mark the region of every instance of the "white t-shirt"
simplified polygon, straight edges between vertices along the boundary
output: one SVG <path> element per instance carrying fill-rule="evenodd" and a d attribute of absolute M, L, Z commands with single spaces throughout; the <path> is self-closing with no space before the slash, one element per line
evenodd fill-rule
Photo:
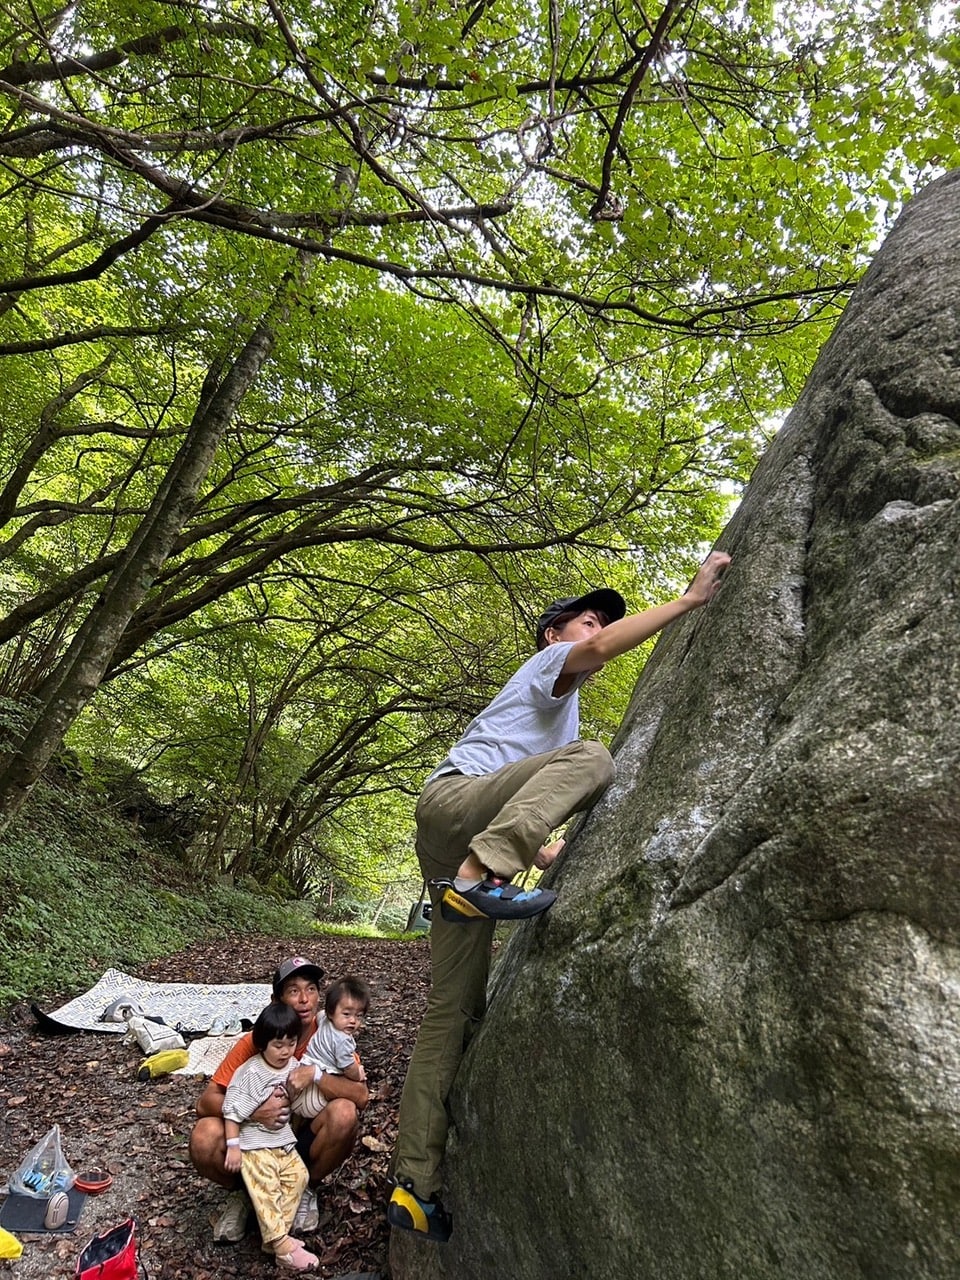
<path fill-rule="evenodd" d="M 505 765 L 565 746 L 579 738 L 579 712 L 578 691 L 590 672 L 576 673 L 571 689 L 557 698 L 552 693 L 554 685 L 560 674 L 573 642 L 559 642 L 545 647 L 524 663 L 482 712 L 471 721 L 446 758 L 427 778 L 427 784 L 446 773 L 458 772 L 472 777 L 493 773 Z"/>

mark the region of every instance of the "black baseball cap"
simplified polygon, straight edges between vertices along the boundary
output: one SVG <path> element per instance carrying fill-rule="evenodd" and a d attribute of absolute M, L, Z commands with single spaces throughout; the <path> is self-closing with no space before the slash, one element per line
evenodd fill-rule
<path fill-rule="evenodd" d="M 626 614 L 626 605 L 624 599 L 617 591 L 607 588 L 598 588 L 578 597 L 565 598 L 553 602 L 541 615 L 537 622 L 536 635 L 537 648 L 542 648 L 546 630 L 553 625 L 556 619 L 566 612 L 580 613 L 593 609 L 605 615 L 609 622 L 621 619 Z"/>
<path fill-rule="evenodd" d="M 293 977 L 301 974 L 309 980 L 319 985 L 324 975 L 324 969 L 302 956 L 294 956 L 283 961 L 274 974 L 272 983 L 274 998 L 281 999 L 284 985 Z"/>

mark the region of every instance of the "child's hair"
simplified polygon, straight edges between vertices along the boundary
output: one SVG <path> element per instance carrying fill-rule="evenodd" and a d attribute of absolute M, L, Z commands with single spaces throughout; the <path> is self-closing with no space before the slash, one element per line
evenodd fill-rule
<path fill-rule="evenodd" d="M 326 990 L 324 998 L 324 1012 L 329 1019 L 335 1012 L 340 1001 L 345 997 L 349 997 L 359 1002 L 362 1006 L 362 1012 L 366 1013 L 370 999 L 370 990 L 366 982 L 354 976 L 348 975 L 331 984 Z"/>
<path fill-rule="evenodd" d="M 289 1039 L 299 1040 L 302 1027 L 301 1020 L 295 1009 L 284 1003 L 274 1001 L 265 1007 L 257 1017 L 252 1030 L 253 1045 L 261 1054 L 272 1040 Z"/>

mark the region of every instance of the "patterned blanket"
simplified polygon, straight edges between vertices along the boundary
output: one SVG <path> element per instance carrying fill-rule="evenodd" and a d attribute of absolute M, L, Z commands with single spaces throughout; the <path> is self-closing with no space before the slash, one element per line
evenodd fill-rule
<path fill-rule="evenodd" d="M 205 1034 L 217 1020 L 228 1026 L 238 1020 L 247 1029 L 271 997 L 271 987 L 263 984 L 236 984 L 230 985 L 163 983 L 142 980 L 115 969 L 108 969 L 91 989 L 51 1013 L 42 1012 L 34 1003 L 31 1008 L 40 1025 L 53 1032 L 82 1031 L 121 1034 L 127 1030 L 124 1021 L 102 1021 L 108 1007 L 122 997 L 128 997 L 147 1017 L 162 1021 L 187 1037 Z M 225 1037 L 218 1037 L 228 1047 L 231 1042 Z"/>

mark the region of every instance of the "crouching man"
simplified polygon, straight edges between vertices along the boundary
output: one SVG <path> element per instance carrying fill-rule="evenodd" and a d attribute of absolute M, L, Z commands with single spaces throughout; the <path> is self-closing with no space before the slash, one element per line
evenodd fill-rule
<path fill-rule="evenodd" d="M 294 1232 L 315 1232 L 320 1219 L 315 1188 L 353 1152 L 359 1129 L 359 1115 L 370 1099 L 365 1083 L 325 1073 L 318 1084 L 328 1104 L 311 1120 L 303 1122 L 297 1132 L 297 1149 L 309 1173 L 309 1184 L 302 1197 L 293 1226 Z M 226 1138 L 222 1109 L 227 1087 L 238 1067 L 257 1053 L 250 1032 L 236 1042 L 196 1102 L 197 1119 L 188 1145 L 190 1158 L 199 1175 L 231 1191 L 214 1229 L 215 1243 L 237 1243 L 244 1237 L 251 1206 L 239 1176 L 226 1171 Z M 301 1058 L 317 1028 L 322 968 L 301 956 L 286 959 L 273 975 L 273 1000 L 294 1008 L 300 1020 L 301 1030 L 294 1056 Z M 254 1113 L 254 1120 L 268 1128 L 279 1128 L 290 1120 L 290 1103 L 285 1091 L 279 1090 Z"/>

